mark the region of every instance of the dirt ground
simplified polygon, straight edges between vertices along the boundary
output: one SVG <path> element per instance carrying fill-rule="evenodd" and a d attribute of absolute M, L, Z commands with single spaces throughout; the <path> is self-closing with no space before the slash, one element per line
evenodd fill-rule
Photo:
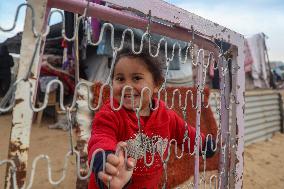
<path fill-rule="evenodd" d="M 245 189 L 279 189 L 284 188 L 284 150 L 283 146 L 284 142 L 284 135 L 277 133 L 273 138 L 268 141 L 261 142 L 247 146 L 245 149 L 244 188 Z M 60 130 L 52 130 L 47 128 L 48 123 L 49 125 L 53 121 L 46 119 L 43 120 L 42 127 L 34 126 L 32 127 L 31 142 L 29 152 L 28 171 L 31 170 L 32 160 L 37 156 L 41 154 L 45 154 L 49 156 L 51 160 L 52 172 L 52 179 L 57 180 L 61 177 L 64 157 L 69 148 L 68 143 L 68 133 Z M 70 189 L 75 188 L 76 177 L 75 168 L 75 157 L 72 157 L 68 162 L 68 169 L 66 177 L 63 183 L 56 187 L 51 186 L 48 181 L 47 168 L 47 164 L 45 160 L 41 160 L 37 168 L 33 186 L 32 188 L 42 188 L 47 189 L 51 188 Z M 0 115 L 0 160 L 7 159 L 8 145 L 11 123 L 11 115 Z M 0 166 L 0 188 L 4 188 L 5 166 Z M 28 173 L 28 179 L 30 176 L 30 171 Z"/>

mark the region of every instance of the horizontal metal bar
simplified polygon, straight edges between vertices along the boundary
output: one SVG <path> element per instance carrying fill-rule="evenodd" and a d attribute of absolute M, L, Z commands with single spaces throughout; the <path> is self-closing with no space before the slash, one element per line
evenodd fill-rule
<path fill-rule="evenodd" d="M 270 106 L 274 105 L 272 106 L 276 105 L 279 106 L 279 100 L 275 100 L 275 99 L 273 100 L 261 100 L 253 102 L 246 103 L 245 106 L 246 109 L 261 108 L 266 106 Z"/>
<path fill-rule="evenodd" d="M 254 139 L 254 141 L 262 137 L 268 136 L 267 137 L 267 139 L 271 137 L 271 133 L 272 134 L 276 132 L 280 131 L 280 128 L 277 128 L 273 127 L 271 128 L 266 130 L 260 131 L 250 135 L 245 135 L 245 142 L 249 141 L 253 141 Z"/>
<path fill-rule="evenodd" d="M 262 136 L 258 136 L 257 138 L 253 138 L 248 140 L 249 139 L 245 140 L 245 146 L 247 146 L 251 144 L 264 141 L 268 139 L 272 138 L 273 134 L 274 133 L 269 133 L 271 134 L 266 134 Z"/>
<path fill-rule="evenodd" d="M 118 10 L 98 4 L 90 3 L 87 13 L 87 16 L 95 17 L 101 20 L 119 24 L 126 25 L 130 27 L 141 29 L 145 31 L 149 22 L 147 18 L 140 17 L 131 13 Z M 189 42 L 193 40 L 192 31 L 175 26 L 170 27 L 160 23 L 153 22 L 151 25 L 151 31 L 158 34 L 176 39 Z M 49 0 L 48 5 L 49 7 L 61 9 L 66 11 L 73 12 L 79 14 L 83 14 L 85 9 L 87 6 L 87 1 L 69 0 Z M 219 54 L 218 46 L 212 41 L 195 34 L 194 37 L 194 44 L 198 45 L 199 48 L 202 48 L 214 53 L 216 59 Z"/>
<path fill-rule="evenodd" d="M 257 113 L 247 114 L 245 116 L 245 122 L 250 121 L 248 120 L 253 120 L 258 119 L 262 117 L 267 117 L 276 115 L 280 115 L 280 110 L 278 109 L 274 109 L 276 110 L 269 110 L 271 111 Z"/>
<path fill-rule="evenodd" d="M 254 126 L 255 127 L 248 127 L 250 128 L 245 127 L 245 136 L 246 136 L 260 132 L 264 131 L 265 129 L 265 131 L 271 128 L 278 128 L 280 132 L 280 120 L 275 120 L 277 121 L 273 121 L 269 123 L 266 123 Z"/>
<path fill-rule="evenodd" d="M 279 99 L 279 98 L 278 94 L 269 94 L 271 95 L 256 96 L 246 96 L 245 101 L 246 103 L 251 102 L 255 102 L 255 101 L 259 102 L 261 100 L 270 100 L 275 99 L 273 100 L 278 99 Z"/>
<path fill-rule="evenodd" d="M 262 117 L 255 119 L 247 121 L 245 121 L 245 128 L 247 128 L 257 126 L 268 122 L 270 123 L 272 121 L 277 121 L 275 120 L 279 121 L 281 120 L 281 116 L 278 114 L 276 115 L 272 115 L 269 117 Z"/>
<path fill-rule="evenodd" d="M 226 27 L 220 25 L 207 19 L 201 17 L 193 13 L 189 12 L 182 8 L 174 6 L 168 3 L 163 0 L 150 0 L 152 1 L 146 0 L 142 1 L 128 0 L 103 0 L 109 2 L 116 5 L 124 7 L 129 10 L 133 9 L 146 14 L 151 10 L 152 16 L 158 18 L 162 18 L 167 21 L 179 26 L 183 28 L 191 29 L 193 25 L 196 32 L 201 33 L 206 29 L 206 35 L 211 38 L 219 39 L 225 42 L 227 42 L 236 46 L 244 39 L 243 35 L 236 33 L 238 32 L 233 31 Z"/>
<path fill-rule="evenodd" d="M 257 101 L 259 102 L 261 100 L 266 100 L 279 99 L 279 96 L 277 92 L 272 91 L 268 91 L 261 93 L 257 92 L 259 93 L 254 92 L 250 91 L 252 92 L 245 92 L 245 101 L 246 103 L 251 102 Z M 220 98 L 220 93 L 217 91 L 213 89 L 210 94 L 210 96 L 217 96 L 215 97 Z M 209 104 L 215 105 L 214 98 L 213 97 Z"/>
<path fill-rule="evenodd" d="M 267 112 L 269 116 L 269 111 L 276 110 L 278 110 L 280 113 L 280 108 L 278 104 L 277 105 L 267 106 L 255 108 L 247 109 L 245 111 L 246 115 L 249 114 L 261 112 Z"/>
<path fill-rule="evenodd" d="M 247 90 L 245 93 L 246 96 L 260 96 L 269 95 L 278 94 L 279 92 L 275 90 Z"/>

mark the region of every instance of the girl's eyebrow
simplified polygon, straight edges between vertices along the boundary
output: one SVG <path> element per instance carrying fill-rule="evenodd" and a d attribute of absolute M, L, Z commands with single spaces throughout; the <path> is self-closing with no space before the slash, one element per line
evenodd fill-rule
<path fill-rule="evenodd" d="M 132 73 L 132 75 L 145 75 L 142 73 Z"/>
<path fill-rule="evenodd" d="M 115 76 L 119 75 L 119 76 L 124 74 L 120 73 L 116 73 L 114 74 Z"/>

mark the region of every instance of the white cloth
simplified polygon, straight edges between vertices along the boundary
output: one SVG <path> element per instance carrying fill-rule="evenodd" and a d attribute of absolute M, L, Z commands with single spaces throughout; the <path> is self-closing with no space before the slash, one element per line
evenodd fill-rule
<path fill-rule="evenodd" d="M 39 80 L 41 92 L 45 93 L 46 91 L 47 85 L 53 80 L 58 79 L 58 77 L 54 76 L 43 76 L 39 78 Z M 55 83 L 50 86 L 50 90 L 49 92 L 55 91 L 57 89 L 58 85 L 59 84 Z"/>
<path fill-rule="evenodd" d="M 269 83 L 269 79 L 268 74 L 269 71 L 265 56 L 265 38 L 264 34 L 256 34 L 251 37 L 247 38 L 248 44 L 251 51 L 252 59 L 253 59 L 252 70 L 252 76 L 254 84 L 255 87 L 260 88 L 268 88 L 270 87 Z"/>
<path fill-rule="evenodd" d="M 105 56 L 94 55 L 89 57 L 86 60 L 86 65 L 89 67 L 85 70 L 88 80 L 89 81 L 99 81 L 103 83 L 105 83 L 110 73 L 110 69 L 108 66 L 108 58 L 109 57 Z"/>
<path fill-rule="evenodd" d="M 180 70 L 169 70 L 167 77 L 167 85 L 170 86 L 190 86 L 193 84 L 192 71 L 192 64 L 188 62 L 184 64 L 180 64 Z"/>

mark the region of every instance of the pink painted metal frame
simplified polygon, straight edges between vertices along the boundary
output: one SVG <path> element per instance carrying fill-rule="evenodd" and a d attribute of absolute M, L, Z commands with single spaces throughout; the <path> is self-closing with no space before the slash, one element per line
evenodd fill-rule
<path fill-rule="evenodd" d="M 153 22 L 151 25 L 151 31 L 156 33 L 185 41 L 193 41 L 199 48 L 203 48 L 212 52 L 218 55 L 215 44 L 209 40 L 218 39 L 223 40 L 233 45 L 234 46 L 233 51 L 234 54 L 233 65 L 236 65 L 236 73 L 233 77 L 232 90 L 237 102 L 233 104 L 232 109 L 233 117 L 232 124 L 236 132 L 236 159 L 234 163 L 235 167 L 231 168 L 236 171 L 234 178 L 234 187 L 238 189 L 242 188 L 243 178 L 243 162 L 244 140 L 244 68 L 244 55 L 243 51 L 244 47 L 244 37 L 241 35 L 224 27 L 181 9 L 173 6 L 160 0 L 156 0 L 146 1 L 142 3 L 140 1 L 126 0 L 122 1 L 116 0 L 106 0 L 124 9 L 135 10 L 147 14 L 151 9 L 152 16 L 167 21 L 171 26 Z M 139 17 L 129 13 L 107 7 L 90 3 L 89 11 L 87 16 L 96 17 L 103 20 L 126 25 L 128 26 L 145 30 L 148 24 L 148 20 L 145 18 Z M 53 7 L 80 14 L 83 14 L 87 4 L 87 1 L 71 0 L 48 0 L 48 6 L 49 8 Z M 195 36 L 193 40 L 192 29 L 194 29 Z M 27 119 L 31 120 L 31 116 Z M 45 14 L 48 9 L 46 9 Z"/>

